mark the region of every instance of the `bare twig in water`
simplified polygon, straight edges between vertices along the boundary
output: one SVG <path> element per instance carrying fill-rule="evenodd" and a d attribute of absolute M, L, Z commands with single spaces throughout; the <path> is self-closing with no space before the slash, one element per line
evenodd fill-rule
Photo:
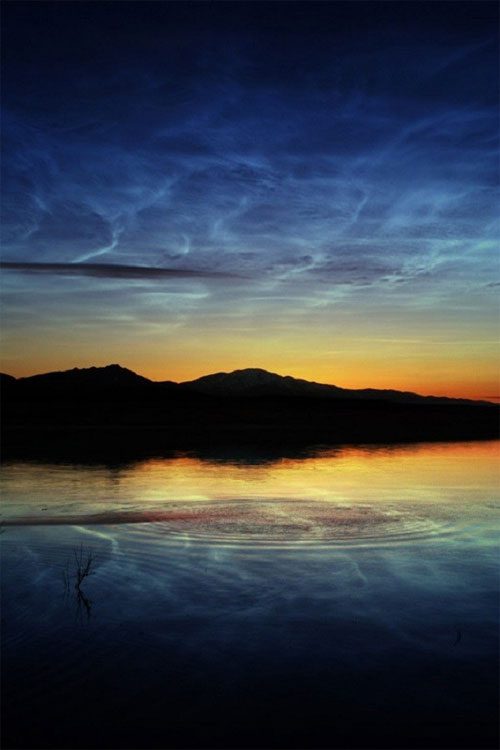
<path fill-rule="evenodd" d="M 79 552 L 74 551 L 76 565 L 75 576 L 75 589 L 80 590 L 80 587 L 85 578 L 92 575 L 93 571 L 91 570 L 93 561 L 93 557 L 91 552 L 84 553 L 83 549 L 81 546 Z"/>
<path fill-rule="evenodd" d="M 76 595 L 77 611 L 77 619 L 82 620 L 83 618 L 83 613 L 82 606 L 85 611 L 88 621 L 90 619 L 92 604 L 91 600 L 87 598 L 81 589 L 77 589 Z"/>
<path fill-rule="evenodd" d="M 77 619 L 81 621 L 84 611 L 88 619 L 90 619 L 91 608 L 92 604 L 91 600 L 86 596 L 81 587 L 84 580 L 94 573 L 93 569 L 94 559 L 91 551 L 85 551 L 81 545 L 80 549 L 73 552 L 75 561 L 74 579 L 75 599 L 77 607 Z M 61 574 L 66 596 L 69 592 L 70 570 L 69 560 Z"/>

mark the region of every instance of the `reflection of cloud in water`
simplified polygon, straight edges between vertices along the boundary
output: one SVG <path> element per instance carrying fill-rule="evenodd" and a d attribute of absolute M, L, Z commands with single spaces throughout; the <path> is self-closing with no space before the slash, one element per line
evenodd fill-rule
<path fill-rule="evenodd" d="M 297 720 L 287 737 L 290 748 L 304 725 L 309 733 L 320 717 L 330 738 L 332 711 L 340 704 L 336 722 L 345 714 L 346 739 L 369 705 L 389 732 L 378 737 L 377 747 L 395 746 L 393 717 L 399 713 L 405 720 L 398 737 L 401 746 L 421 725 L 426 732 L 438 715 L 441 734 L 444 717 L 460 739 L 495 713 L 497 692 L 496 653 L 498 641 L 498 541 L 493 500 L 497 493 L 496 446 L 429 447 L 390 454 L 349 451 L 338 456 L 279 463 L 271 467 L 221 467 L 190 460 L 152 462 L 124 470 L 118 482 L 105 468 L 7 466 L 9 506 L 2 536 L 4 673 L 9 664 L 9 689 L 18 731 L 28 704 L 32 717 L 49 717 L 41 737 L 70 715 L 69 738 L 82 714 L 94 716 L 100 708 L 116 730 L 116 714 L 129 721 L 126 732 L 165 726 L 166 707 L 180 721 L 183 742 L 193 726 L 212 727 L 215 704 L 221 727 L 236 716 L 234 739 L 247 736 L 261 716 L 267 732 L 270 705 L 275 713 L 277 691 L 283 690 L 280 736 Z M 66 600 L 62 595 L 61 573 L 79 548 L 92 551 L 96 571 L 83 591 L 93 606 L 88 620 L 84 602 L 74 600 L 72 579 Z M 325 746 L 324 737 L 312 744 L 301 735 L 300 746 Z M 66 712 L 67 697 L 75 696 L 75 713 Z M 409 735 L 406 717 L 408 705 L 415 720 Z M 373 726 L 365 722 L 369 743 L 373 740 Z M 31 512 L 37 524 L 23 526 Z M 194 487 L 203 498 L 192 500 Z M 180 746 L 173 740 L 160 746 Z"/>

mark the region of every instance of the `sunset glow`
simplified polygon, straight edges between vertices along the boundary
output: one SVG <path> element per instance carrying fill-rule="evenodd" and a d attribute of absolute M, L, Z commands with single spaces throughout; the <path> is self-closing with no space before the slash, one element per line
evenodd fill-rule
<path fill-rule="evenodd" d="M 373 387 L 492 400 L 500 396 L 498 353 L 499 223 L 497 151 L 498 41 L 495 3 L 433 3 L 422 13 L 420 3 L 333 3 L 314 4 L 184 3 L 8 3 L 4 4 L 2 370 L 16 376 L 116 362 L 152 379 L 183 381 L 213 372 L 252 367 L 350 388 Z"/>

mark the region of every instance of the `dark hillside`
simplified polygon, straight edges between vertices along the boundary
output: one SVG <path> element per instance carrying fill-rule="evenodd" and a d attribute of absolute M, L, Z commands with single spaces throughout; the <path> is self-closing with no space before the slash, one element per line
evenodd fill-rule
<path fill-rule="evenodd" d="M 262 395 L 209 394 L 174 383 L 155 383 L 116 366 L 20 379 L 2 379 L 3 454 L 6 459 L 11 456 L 72 453 L 82 459 L 87 455 L 114 452 L 118 455 L 192 449 L 220 445 L 249 445 L 276 448 L 322 444 L 367 443 L 493 439 L 499 436 L 499 407 L 489 404 L 421 398 L 417 401 L 331 397 L 320 395 Z"/>

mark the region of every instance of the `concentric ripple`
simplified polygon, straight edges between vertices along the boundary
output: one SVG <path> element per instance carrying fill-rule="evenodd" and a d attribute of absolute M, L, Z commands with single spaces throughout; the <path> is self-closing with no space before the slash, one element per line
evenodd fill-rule
<path fill-rule="evenodd" d="M 165 503 L 160 506 L 122 511 L 112 510 L 96 514 L 60 515 L 46 515 L 43 519 L 27 517 L 8 520 L 7 525 L 73 525 L 88 526 L 98 524 L 155 524 L 155 534 L 183 544 L 207 544 L 231 546 L 292 546 L 373 545 L 408 542 L 450 533 L 454 526 L 448 519 L 425 513 L 413 505 L 344 503 L 323 501 L 257 500 L 237 500 L 188 503 L 184 502 Z"/>
<path fill-rule="evenodd" d="M 243 503 L 213 503 L 208 506 L 173 511 L 170 518 L 165 517 L 156 524 L 165 534 L 182 542 L 235 546 L 315 546 L 348 546 L 380 544 L 420 540 L 449 532 L 450 526 L 446 522 L 418 515 L 414 509 L 398 510 L 392 507 L 377 508 L 372 505 L 343 505 L 324 502 L 263 502 L 252 501 Z"/>

